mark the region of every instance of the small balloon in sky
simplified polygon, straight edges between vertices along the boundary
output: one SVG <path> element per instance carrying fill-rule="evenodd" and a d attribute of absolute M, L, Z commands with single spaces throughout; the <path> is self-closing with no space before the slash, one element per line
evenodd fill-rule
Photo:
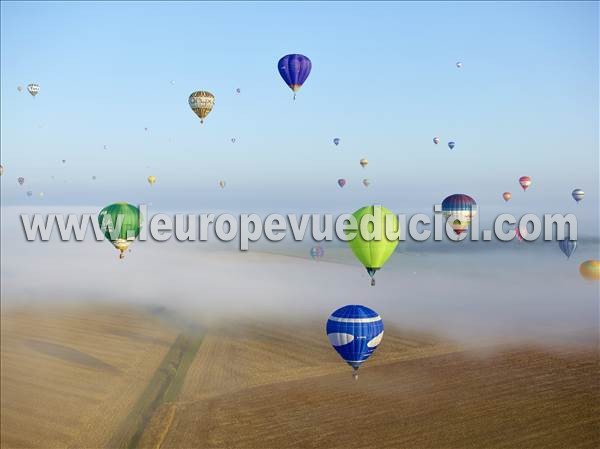
<path fill-rule="evenodd" d="M 363 183 L 364 187 L 369 187 L 371 183 L 371 181 L 370 180 L 365 178 L 365 179 L 362 180 L 362 185 Z"/>
<path fill-rule="evenodd" d="M 582 189 L 575 189 L 574 191 L 573 189 L 572 195 L 573 199 L 578 203 L 582 200 L 584 199 L 585 193 Z"/>
<path fill-rule="evenodd" d="M 146 131 L 148 131 L 148 128 L 146 127 L 143 129 Z"/>
<path fill-rule="evenodd" d="M 106 150 L 107 150 L 107 145 L 103 145 L 103 149 Z"/>
<path fill-rule="evenodd" d="M 152 186 L 154 185 L 156 181 L 156 177 L 152 175 L 149 175 L 147 179 L 148 183 Z"/>
<path fill-rule="evenodd" d="M 30 189 L 30 191 L 27 191 L 26 193 L 28 197 L 30 197 L 34 194 L 33 193 Z"/>
<path fill-rule="evenodd" d="M 64 160 L 63 158 L 62 163 L 65 164 L 66 162 L 65 158 Z"/>
<path fill-rule="evenodd" d="M 92 176 L 92 180 L 96 180 L 97 179 L 96 176 Z"/>
<path fill-rule="evenodd" d="M 20 86 L 17 86 L 17 88 L 18 92 L 22 92 L 23 89 L 22 86 L 18 85 Z"/>
<path fill-rule="evenodd" d="M 366 158 L 362 158 L 359 162 L 362 168 L 366 168 L 369 163 L 369 162 Z"/>
<path fill-rule="evenodd" d="M 236 142 L 236 138 L 232 138 L 230 139 L 232 143 L 235 143 Z"/>
<path fill-rule="evenodd" d="M 4 168 L 1 164 L 0 166 L 0 176 L 3 175 L 4 171 Z"/>
<path fill-rule="evenodd" d="M 236 93 L 239 94 L 241 93 L 241 89 L 240 88 L 236 88 Z"/>
<path fill-rule="evenodd" d="M 523 176 L 519 178 L 519 183 L 524 191 L 526 191 L 530 186 L 532 182 L 531 177 L 527 176 Z"/>
<path fill-rule="evenodd" d="M 440 143 L 440 138 L 436 136 L 436 137 L 433 138 L 434 145 L 435 143 L 436 145 Z"/>
<path fill-rule="evenodd" d="M 198 91 L 191 93 L 188 99 L 189 106 L 192 110 L 200 119 L 201 125 L 204 121 L 204 120 L 212 110 L 214 106 L 215 102 L 215 98 L 213 94 L 207 91 Z"/>
<path fill-rule="evenodd" d="M 43 193 L 45 192 L 40 192 L 39 195 L 40 198 L 43 198 L 45 194 Z"/>
<path fill-rule="evenodd" d="M 170 83 L 171 85 L 175 85 L 175 81 L 173 80 L 171 80 Z"/>
<path fill-rule="evenodd" d="M 347 181 L 345 179 L 341 178 L 337 180 L 337 182 L 340 188 L 342 188 L 346 185 Z"/>
<path fill-rule="evenodd" d="M 294 93 L 294 100 L 296 95 L 310 74 L 312 66 L 311 60 L 306 56 L 299 54 L 288 54 L 280 59 L 278 63 L 278 69 L 281 77 Z"/>
<path fill-rule="evenodd" d="M 338 146 L 340 142 L 340 138 L 335 138 L 334 137 L 333 142 L 336 146 Z"/>
<path fill-rule="evenodd" d="M 462 68 L 463 64 L 463 63 L 459 61 L 457 62 L 456 63 L 456 67 L 458 68 Z"/>
<path fill-rule="evenodd" d="M 226 185 L 226 182 L 224 180 L 220 180 L 219 183 L 219 187 L 222 189 L 224 189 Z"/>
<path fill-rule="evenodd" d="M 509 192 L 504 192 L 502 196 L 505 201 L 506 202 L 507 202 L 512 198 L 512 194 Z"/>
<path fill-rule="evenodd" d="M 30 84 L 29 84 L 27 88 L 29 93 L 34 97 L 39 93 L 40 89 L 39 85 L 34 83 Z"/>
<path fill-rule="evenodd" d="M 17 180 L 19 185 L 21 185 L 21 187 L 24 183 L 25 182 L 25 178 L 23 177 L 19 177 Z"/>
<path fill-rule="evenodd" d="M 453 150 L 455 146 L 455 142 L 454 141 L 450 141 L 449 143 L 448 141 L 448 147 L 452 150 Z"/>

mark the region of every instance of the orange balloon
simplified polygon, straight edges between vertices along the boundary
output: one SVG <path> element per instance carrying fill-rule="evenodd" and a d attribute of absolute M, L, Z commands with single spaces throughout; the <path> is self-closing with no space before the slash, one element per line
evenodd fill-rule
<path fill-rule="evenodd" d="M 600 280 L 600 260 L 589 260 L 582 263 L 579 268 L 580 273 L 583 278 L 587 280 L 597 281 Z"/>

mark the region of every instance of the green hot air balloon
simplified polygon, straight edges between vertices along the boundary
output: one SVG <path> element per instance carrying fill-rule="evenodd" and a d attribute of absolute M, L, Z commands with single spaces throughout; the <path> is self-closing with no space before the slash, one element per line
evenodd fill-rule
<path fill-rule="evenodd" d="M 399 233 L 399 226 L 397 217 L 389 210 L 381 206 L 366 206 L 353 213 L 358 225 L 356 236 L 352 239 L 348 241 L 350 247 L 355 256 L 365 267 L 371 279 L 371 286 L 375 285 L 374 275 L 386 262 L 393 253 L 398 243 L 398 239 L 390 240 L 386 235 L 386 230 L 390 233 Z M 373 216 L 372 222 L 370 220 L 362 227 L 367 226 L 367 233 L 360 234 L 361 222 L 364 216 Z M 356 231 L 351 230 L 347 230 L 346 235 L 351 234 Z"/>
<path fill-rule="evenodd" d="M 142 217 L 138 208 L 128 203 L 121 202 L 109 205 L 100 211 L 98 219 L 101 229 L 105 236 L 120 252 L 119 258 L 122 259 L 125 257 L 124 253 L 130 245 L 139 235 Z"/>

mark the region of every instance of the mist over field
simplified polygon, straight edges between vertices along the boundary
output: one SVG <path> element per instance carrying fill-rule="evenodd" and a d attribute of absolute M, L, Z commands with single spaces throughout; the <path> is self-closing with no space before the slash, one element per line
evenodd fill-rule
<path fill-rule="evenodd" d="M 598 241 L 583 237 L 570 261 L 561 253 L 556 242 L 507 243 L 493 242 L 402 242 L 386 266 L 376 274 L 377 286 L 370 287 L 366 272 L 355 260 L 344 241 L 322 242 L 326 255 L 316 263 L 308 257 L 312 241 L 252 242 L 248 252 L 239 251 L 237 242 L 222 243 L 212 235 L 208 242 L 138 242 L 134 243 L 123 261 L 118 260 L 117 253 L 108 242 L 94 242 L 91 231 L 84 242 L 62 242 L 55 236 L 48 242 L 26 242 L 17 214 L 24 209 L 10 208 L 2 216 L 2 296 L 4 305 L 118 302 L 162 306 L 184 315 L 192 314 L 204 322 L 262 319 L 274 317 L 295 321 L 307 318 L 324 322 L 331 311 L 347 303 L 360 303 L 377 309 L 386 323 L 459 339 L 529 339 L 541 342 L 560 340 L 569 341 L 570 336 L 583 334 L 593 338 L 598 325 L 598 284 L 583 282 L 578 273 L 579 262 L 598 256 Z"/>

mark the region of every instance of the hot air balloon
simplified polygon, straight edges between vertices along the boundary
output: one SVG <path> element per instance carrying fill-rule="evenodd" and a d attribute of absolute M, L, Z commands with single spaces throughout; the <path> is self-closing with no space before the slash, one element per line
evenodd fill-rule
<path fill-rule="evenodd" d="M 588 260 L 580 264 L 579 270 L 582 277 L 587 280 L 596 281 L 600 280 L 600 260 Z"/>
<path fill-rule="evenodd" d="M 103 149 L 106 150 L 107 150 L 107 145 L 103 145 Z"/>
<path fill-rule="evenodd" d="M 24 184 L 25 180 L 25 178 L 21 177 L 20 176 L 17 180 L 19 184 L 20 185 L 22 186 Z"/>
<path fill-rule="evenodd" d="M 0 166 L 0 176 L 3 175 L 4 171 L 4 168 L 1 164 Z"/>
<path fill-rule="evenodd" d="M 312 64 L 309 58 L 300 54 L 290 54 L 281 58 L 278 63 L 278 70 L 285 83 L 291 88 L 294 93 L 294 99 L 296 98 L 296 94 L 309 76 L 311 70 Z"/>
<path fill-rule="evenodd" d="M 366 167 L 368 164 L 369 163 L 367 159 L 366 158 L 362 158 L 359 163 L 360 163 L 360 164 L 362 168 L 366 168 Z"/>
<path fill-rule="evenodd" d="M 345 179 L 341 178 L 337 180 L 337 182 L 340 188 L 343 188 L 346 184 L 347 183 Z"/>
<path fill-rule="evenodd" d="M 559 247 L 561 250 L 569 259 L 575 250 L 577 246 L 577 241 L 575 240 L 570 240 L 568 236 L 563 240 L 559 240 L 558 243 Z"/>
<path fill-rule="evenodd" d="M 324 251 L 322 247 L 319 245 L 316 246 L 311 248 L 310 253 L 311 257 L 315 260 L 317 260 L 324 256 Z"/>
<path fill-rule="evenodd" d="M 508 202 L 512 197 L 512 194 L 509 192 L 504 192 L 502 195 L 504 200 L 506 201 L 504 202 Z"/>
<path fill-rule="evenodd" d="M 370 180 L 365 178 L 365 179 L 362 180 L 362 184 L 366 187 L 369 187 L 370 183 L 371 184 Z"/>
<path fill-rule="evenodd" d="M 156 177 L 152 175 L 148 176 L 147 180 L 150 185 L 153 186 L 156 181 Z"/>
<path fill-rule="evenodd" d="M 92 180 L 96 180 L 96 176 L 92 176 Z"/>
<path fill-rule="evenodd" d="M 23 89 L 22 86 L 18 85 L 20 86 L 17 86 L 17 88 L 18 92 L 22 92 Z"/>
<path fill-rule="evenodd" d="M 175 85 L 175 81 L 173 80 L 171 80 L 170 83 L 171 85 Z"/>
<path fill-rule="evenodd" d="M 458 68 L 462 68 L 462 64 L 463 66 L 462 62 L 458 61 L 457 63 L 456 61 L 456 67 Z"/>
<path fill-rule="evenodd" d="M 347 363 L 354 369 L 353 375 L 354 379 L 358 380 L 358 368 L 371 356 L 382 340 L 384 329 L 383 321 L 377 312 L 367 307 L 360 305 L 346 305 L 333 312 L 326 322 L 326 333 L 331 344 L 341 357 Z"/>
<path fill-rule="evenodd" d="M 62 159 L 62 163 L 65 164 L 66 162 L 66 160 L 64 159 Z"/>
<path fill-rule="evenodd" d="M 583 198 L 584 200 L 585 193 L 582 189 L 576 189 L 572 191 L 572 196 L 577 203 L 579 203 Z"/>
<path fill-rule="evenodd" d="M 466 231 L 476 213 L 476 201 L 471 197 L 464 194 L 454 194 L 445 198 L 442 203 L 442 212 L 444 216 L 449 222 L 456 235 L 459 235 Z"/>
<path fill-rule="evenodd" d="M 30 84 L 27 87 L 28 92 L 34 97 L 39 93 L 40 89 L 39 85 L 34 83 Z"/>
<path fill-rule="evenodd" d="M 356 219 L 358 226 L 358 230 L 355 237 L 348 241 L 349 246 L 357 259 L 363 264 L 371 278 L 371 285 L 375 286 L 375 274 L 386 262 L 393 253 L 398 243 L 398 240 L 389 240 L 386 235 L 386 230 L 393 232 L 399 231 L 399 226 L 397 218 L 392 212 L 382 206 L 366 206 L 354 212 L 353 215 Z M 380 231 L 381 235 L 379 240 L 374 239 L 370 240 L 365 239 L 360 230 L 360 224 L 361 220 L 364 216 L 369 214 L 375 217 L 373 232 Z M 352 234 L 353 231 L 347 229 L 346 234 Z"/>
<path fill-rule="evenodd" d="M 433 138 L 433 143 L 436 144 L 436 145 L 440 143 L 440 138 L 436 136 L 436 137 Z"/>
<path fill-rule="evenodd" d="M 455 142 L 454 141 L 450 141 L 449 143 L 448 141 L 448 146 L 452 151 L 455 146 Z"/>
<path fill-rule="evenodd" d="M 340 142 L 340 138 L 335 138 L 334 137 L 333 142 L 336 146 L 338 146 Z"/>
<path fill-rule="evenodd" d="M 236 88 L 236 93 L 240 94 L 241 93 L 241 89 L 240 88 Z"/>
<path fill-rule="evenodd" d="M 232 143 L 235 143 L 236 142 L 236 138 L 232 138 L 230 139 Z"/>
<path fill-rule="evenodd" d="M 45 192 L 40 192 L 39 195 L 40 198 L 43 198 L 45 194 L 43 193 Z"/>
<path fill-rule="evenodd" d="M 200 118 L 200 122 L 203 124 L 204 120 L 211 111 L 214 105 L 215 99 L 214 95 L 212 93 L 205 91 L 197 91 L 192 93 L 189 97 L 188 101 L 191 108 L 196 115 Z"/>
<path fill-rule="evenodd" d="M 226 184 L 227 183 L 223 180 L 220 180 L 219 183 L 219 185 L 221 189 L 225 188 Z"/>
<path fill-rule="evenodd" d="M 519 178 L 519 183 L 524 191 L 526 191 L 530 186 L 532 182 L 530 177 L 528 176 L 523 176 Z"/>
<path fill-rule="evenodd" d="M 30 197 L 34 194 L 33 193 L 30 189 L 30 191 L 27 191 L 26 193 L 28 197 Z"/>
<path fill-rule="evenodd" d="M 128 249 L 130 245 L 139 235 L 142 218 L 138 208 L 128 203 L 116 203 L 106 207 L 100 211 L 98 219 L 101 229 L 105 236 L 120 253 L 119 258 L 123 259 L 125 256 L 124 252 Z"/>

